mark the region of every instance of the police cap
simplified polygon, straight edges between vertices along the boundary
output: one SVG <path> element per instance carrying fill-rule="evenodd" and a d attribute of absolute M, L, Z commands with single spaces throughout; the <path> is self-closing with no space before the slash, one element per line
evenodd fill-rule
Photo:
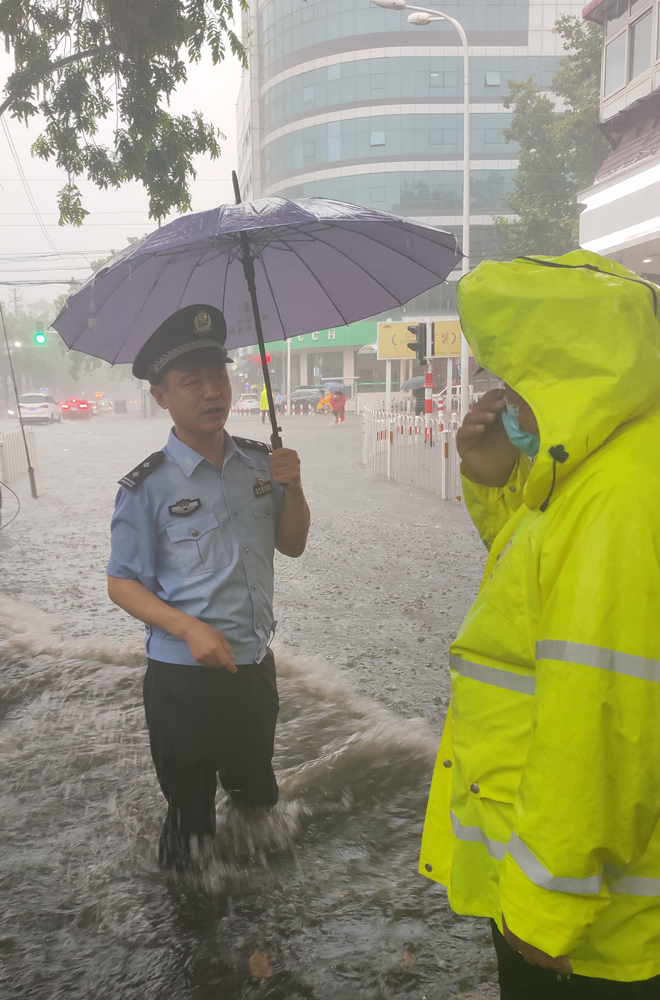
<path fill-rule="evenodd" d="M 153 382 L 170 363 L 193 351 L 210 348 L 218 351 L 223 361 L 227 360 L 227 353 L 224 347 L 226 336 L 226 325 L 222 312 L 213 306 L 200 304 L 185 307 L 179 310 L 162 323 L 142 347 L 133 362 L 132 371 L 135 377 Z"/>

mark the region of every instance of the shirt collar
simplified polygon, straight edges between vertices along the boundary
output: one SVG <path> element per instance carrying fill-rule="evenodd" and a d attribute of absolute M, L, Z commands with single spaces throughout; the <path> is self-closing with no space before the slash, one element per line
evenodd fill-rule
<path fill-rule="evenodd" d="M 171 428 L 167 443 L 164 450 L 176 463 L 184 474 L 189 478 L 201 463 L 206 461 L 211 467 L 215 467 L 202 456 L 179 439 Z M 224 430 L 225 446 L 224 464 L 238 451 L 237 447 L 229 434 Z"/>

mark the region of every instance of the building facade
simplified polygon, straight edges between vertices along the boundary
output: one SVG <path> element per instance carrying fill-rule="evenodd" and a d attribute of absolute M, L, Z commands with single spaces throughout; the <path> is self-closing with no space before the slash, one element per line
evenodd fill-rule
<path fill-rule="evenodd" d="M 423 28 L 408 24 L 405 13 L 373 7 L 368 0 L 256 0 L 244 16 L 243 35 L 249 53 L 249 70 L 244 74 L 238 102 L 239 176 L 245 199 L 277 195 L 293 198 L 320 196 L 355 203 L 423 221 L 461 235 L 463 158 L 462 51 L 457 31 L 445 21 L 435 21 Z M 508 214 L 506 199 L 517 165 L 516 148 L 504 139 L 512 115 L 503 105 L 510 79 L 521 80 L 533 76 L 541 87 L 548 89 L 562 51 L 561 41 L 551 30 L 561 13 L 581 13 L 581 5 L 534 0 L 453 0 L 441 8 L 464 24 L 470 48 L 471 102 L 471 265 L 498 254 L 492 217 Z M 383 318 L 393 320 L 456 316 L 456 274 L 450 280 Z"/>
<path fill-rule="evenodd" d="M 590 188 L 580 194 L 579 201 L 586 206 L 580 217 L 580 242 L 583 247 L 614 258 L 660 284 L 660 0 L 593 0 L 584 10 L 584 17 L 601 24 L 604 28 L 600 110 L 601 127 L 612 148 Z"/>

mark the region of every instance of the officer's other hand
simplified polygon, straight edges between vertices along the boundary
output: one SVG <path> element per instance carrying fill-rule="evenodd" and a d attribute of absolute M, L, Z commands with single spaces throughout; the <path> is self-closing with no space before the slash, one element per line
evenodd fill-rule
<path fill-rule="evenodd" d="M 216 629 L 209 625 L 196 619 L 192 619 L 183 636 L 197 662 L 204 666 L 214 668 L 223 668 L 232 673 L 237 673 L 232 649 L 224 635 Z"/>
<path fill-rule="evenodd" d="M 466 416 L 457 433 L 457 448 L 463 464 L 463 470 L 469 480 L 485 486 L 504 486 L 508 480 L 519 454 L 517 449 L 510 442 L 503 425 L 501 415 L 505 411 L 504 389 L 495 389 L 484 394 Z"/>
<path fill-rule="evenodd" d="M 284 485 L 300 485 L 301 481 L 300 466 L 300 460 L 297 452 L 291 449 L 283 448 L 277 448 L 270 456 L 270 463 L 271 477 L 273 482 Z"/>
<path fill-rule="evenodd" d="M 520 954 L 528 964 L 553 970 L 563 976 L 570 976 L 573 971 L 568 955 L 553 957 L 533 946 L 525 942 L 509 930 L 503 916 L 503 934 L 507 943 L 512 949 Z"/>

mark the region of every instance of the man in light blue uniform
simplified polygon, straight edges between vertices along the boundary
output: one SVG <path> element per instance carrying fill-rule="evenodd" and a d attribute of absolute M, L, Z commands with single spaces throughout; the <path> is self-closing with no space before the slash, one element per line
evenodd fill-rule
<path fill-rule="evenodd" d="M 273 549 L 295 557 L 304 551 L 310 515 L 302 490 L 298 454 L 286 448 L 274 452 L 265 444 L 228 436 L 223 428 L 231 407 L 231 386 L 227 375 L 224 320 L 220 311 L 201 305 L 180 310 L 157 330 L 140 352 L 132 368 L 136 377 L 149 379 L 156 402 L 171 413 L 174 425 L 165 448 L 150 457 L 121 480 L 111 527 L 111 556 L 107 569 L 110 599 L 146 624 L 147 670 L 143 692 L 152 756 L 168 809 L 160 840 L 159 859 L 161 866 L 183 868 L 190 858 L 191 839 L 198 844 L 215 832 L 215 798 L 217 775 L 236 805 L 274 805 L 278 793 L 271 762 L 278 705 L 274 660 L 268 645 L 276 627 L 273 615 Z"/>

